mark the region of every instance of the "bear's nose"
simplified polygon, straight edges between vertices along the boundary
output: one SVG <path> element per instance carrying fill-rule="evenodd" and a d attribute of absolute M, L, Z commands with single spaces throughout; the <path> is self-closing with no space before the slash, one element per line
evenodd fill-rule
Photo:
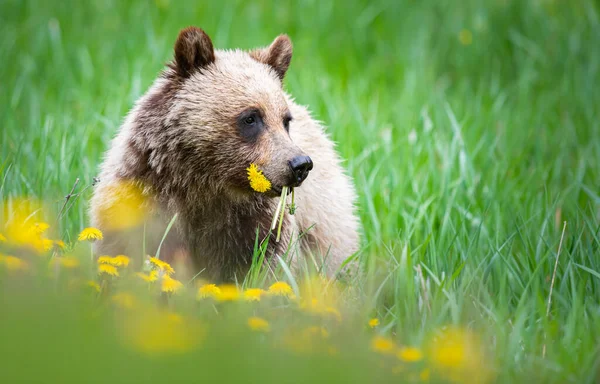
<path fill-rule="evenodd" d="M 309 172 L 313 167 L 313 163 L 310 157 L 302 155 L 304 156 L 297 156 L 290 160 L 289 163 L 291 169 L 294 177 L 294 181 L 293 186 L 299 186 L 307 177 Z"/>

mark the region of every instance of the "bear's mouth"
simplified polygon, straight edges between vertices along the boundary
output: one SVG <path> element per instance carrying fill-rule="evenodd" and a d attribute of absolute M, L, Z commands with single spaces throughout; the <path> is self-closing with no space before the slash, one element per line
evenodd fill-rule
<path fill-rule="evenodd" d="M 277 197 L 281 196 L 283 186 L 272 185 L 272 187 L 270 191 L 269 192 L 271 195 L 271 197 Z M 292 191 L 293 187 L 288 187 L 287 195 L 289 195 Z"/>

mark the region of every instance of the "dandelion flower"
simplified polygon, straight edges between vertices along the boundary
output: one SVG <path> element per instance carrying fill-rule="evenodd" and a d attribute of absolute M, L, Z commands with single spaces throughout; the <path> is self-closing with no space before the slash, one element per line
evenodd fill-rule
<path fill-rule="evenodd" d="M 244 291 L 244 299 L 247 301 L 260 301 L 261 297 L 265 294 L 268 293 L 264 290 L 259 288 L 249 288 Z"/>
<path fill-rule="evenodd" d="M 47 223 L 43 222 L 36 222 L 38 223 L 34 223 L 31 227 L 31 231 L 36 234 L 39 235 L 40 235 L 46 232 L 50 227 L 51 226 Z"/>
<path fill-rule="evenodd" d="M 88 281 L 86 285 L 93 289 L 97 292 L 100 292 L 101 288 L 99 284 L 97 282 L 93 281 Z"/>
<path fill-rule="evenodd" d="M 156 270 L 152 270 L 147 274 L 140 272 L 136 273 L 137 276 L 143 280 L 150 283 L 156 281 L 158 278 L 158 273 Z"/>
<path fill-rule="evenodd" d="M 6 243 L 7 241 L 6 237 L 2 234 L 0 232 L 0 243 Z"/>
<path fill-rule="evenodd" d="M 99 264 L 108 264 L 117 267 L 121 266 L 126 267 L 128 266 L 130 261 L 129 257 L 128 257 L 124 255 L 119 255 L 114 257 L 106 256 L 100 256 L 97 260 Z"/>
<path fill-rule="evenodd" d="M 42 250 L 46 252 L 49 251 L 53 248 L 55 242 L 49 239 L 41 239 Z"/>
<path fill-rule="evenodd" d="M 239 299 L 240 297 L 240 292 L 236 286 L 234 285 L 229 284 L 227 285 L 223 285 L 219 287 L 220 291 L 219 293 L 216 297 L 218 301 L 235 301 Z"/>
<path fill-rule="evenodd" d="M 169 275 L 165 275 L 162 279 L 161 288 L 162 292 L 171 293 L 175 293 L 180 290 L 183 286 L 183 284 L 179 281 L 170 277 Z"/>
<path fill-rule="evenodd" d="M 423 358 L 423 354 L 421 350 L 417 348 L 413 347 L 402 347 L 397 353 L 397 358 L 405 362 L 417 362 L 422 360 Z"/>
<path fill-rule="evenodd" d="M 390 339 L 382 336 L 375 336 L 371 342 L 371 349 L 378 353 L 387 354 L 393 354 L 395 350 L 395 346 L 394 342 Z"/>
<path fill-rule="evenodd" d="M 270 286 L 268 292 L 273 295 L 278 296 L 282 296 L 287 297 L 291 299 L 295 298 L 295 296 L 291 287 L 287 283 L 283 282 L 276 282 Z"/>
<path fill-rule="evenodd" d="M 65 250 L 66 248 L 66 244 L 61 240 L 55 240 L 54 242 L 54 246 L 61 250 Z"/>
<path fill-rule="evenodd" d="M 166 262 L 155 257 L 150 257 L 149 260 L 151 265 L 169 275 L 173 274 L 175 272 L 174 270 L 169 263 Z"/>
<path fill-rule="evenodd" d="M 379 319 L 377 318 L 373 318 L 369 320 L 368 325 L 372 328 L 373 328 L 377 327 L 380 323 Z"/>
<path fill-rule="evenodd" d="M 251 163 L 247 169 L 248 179 L 250 183 L 251 188 L 257 192 L 263 193 L 269 191 L 271 188 L 271 183 L 264 175 L 262 171 L 258 169 L 257 164 Z"/>
<path fill-rule="evenodd" d="M 103 274 L 118 277 L 119 273 L 116 267 L 112 265 L 108 264 L 99 264 L 98 267 L 98 274 L 103 275 Z"/>
<path fill-rule="evenodd" d="M 13 256 L 0 254 L 0 265 L 4 265 L 8 270 L 13 271 L 23 271 L 28 269 L 29 267 L 28 263 L 19 258 Z"/>
<path fill-rule="evenodd" d="M 201 286 L 200 286 L 198 290 L 198 293 L 197 298 L 199 299 L 212 298 L 217 298 L 221 293 L 221 289 L 214 284 L 205 284 Z"/>
<path fill-rule="evenodd" d="M 264 332 L 268 332 L 270 329 L 270 324 L 265 319 L 258 317 L 250 317 L 248 320 L 248 326 L 254 331 Z"/>
<path fill-rule="evenodd" d="M 97 240 L 101 240 L 103 239 L 103 235 L 101 231 L 99 229 L 91 227 L 88 227 L 81 231 L 78 237 L 78 241 L 88 241 L 92 242 Z"/>

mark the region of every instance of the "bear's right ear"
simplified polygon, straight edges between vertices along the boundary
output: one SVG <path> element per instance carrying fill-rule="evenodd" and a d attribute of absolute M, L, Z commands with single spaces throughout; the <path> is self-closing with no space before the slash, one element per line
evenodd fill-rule
<path fill-rule="evenodd" d="M 211 40 L 207 34 L 201 29 L 196 27 L 189 27 L 184 29 L 180 32 L 174 47 L 175 67 L 179 75 L 185 78 L 189 77 L 195 70 L 199 70 L 215 61 L 214 48 Z"/>

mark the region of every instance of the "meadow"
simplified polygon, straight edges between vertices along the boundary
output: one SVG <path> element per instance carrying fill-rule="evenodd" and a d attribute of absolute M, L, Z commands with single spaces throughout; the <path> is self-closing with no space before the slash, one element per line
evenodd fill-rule
<path fill-rule="evenodd" d="M 289 382 L 497 382 L 592 383 L 600 381 L 600 115 L 600 6 L 593 0 L 562 2 L 557 0 L 423 1 L 281 1 L 277 3 L 233 1 L 4 1 L 0 4 L 0 235 L 0 320 L 0 382 L 162 382 L 166 381 Z M 88 241 L 77 238 L 88 225 L 88 202 L 102 156 L 128 110 L 170 60 L 177 31 L 190 24 L 206 29 L 216 47 L 248 49 L 268 44 L 280 33 L 288 33 L 294 44 L 294 54 L 284 87 L 326 125 L 355 182 L 364 237 L 357 257 L 367 273 L 349 284 L 291 276 L 284 267 L 272 275 L 259 268 L 237 287 L 214 287 L 185 281 L 178 285 L 165 265 L 151 261 L 145 271 L 130 270 L 125 259 L 90 262 Z M 45 218 L 17 211 L 24 200 L 44 202 Z M 34 234 L 10 230 L 17 217 L 29 224 L 39 223 Z M 33 245 L 32 256 L 21 252 L 25 244 Z M 169 311 L 156 307 L 157 297 Z"/>

